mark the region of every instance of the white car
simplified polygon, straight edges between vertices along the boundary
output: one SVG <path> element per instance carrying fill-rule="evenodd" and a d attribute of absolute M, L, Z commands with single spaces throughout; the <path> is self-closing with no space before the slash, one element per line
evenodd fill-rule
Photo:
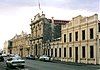
<path fill-rule="evenodd" d="M 7 54 L 2 54 L 3 57 L 7 57 Z"/>
<path fill-rule="evenodd" d="M 50 57 L 45 55 L 43 55 L 39 57 L 39 60 L 46 61 L 52 61 L 54 59 Z"/>
<path fill-rule="evenodd" d="M 7 59 L 6 63 L 7 67 L 18 67 L 19 66 L 24 67 L 25 65 L 25 60 L 21 59 L 21 57 L 19 56 L 13 56 L 15 57 L 11 57 Z"/>
<path fill-rule="evenodd" d="M 16 55 L 14 54 L 9 54 L 10 57 L 14 57 Z"/>

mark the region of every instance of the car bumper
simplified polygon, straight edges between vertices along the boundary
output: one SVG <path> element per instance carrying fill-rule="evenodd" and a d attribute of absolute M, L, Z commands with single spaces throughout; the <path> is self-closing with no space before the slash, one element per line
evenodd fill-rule
<path fill-rule="evenodd" d="M 9 64 L 8 62 L 7 67 L 24 67 L 26 65 L 24 64 Z"/>

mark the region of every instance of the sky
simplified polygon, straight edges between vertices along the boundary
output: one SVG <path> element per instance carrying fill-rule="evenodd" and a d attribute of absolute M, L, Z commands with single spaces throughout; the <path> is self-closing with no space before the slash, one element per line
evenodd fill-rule
<path fill-rule="evenodd" d="M 1 50 L 4 46 L 4 42 L 12 38 L 17 34 L 21 34 L 22 31 L 26 32 L 27 34 L 31 33 L 30 25 L 31 23 L 31 19 L 35 17 L 34 16 L 38 13 L 39 13 L 39 5 L 38 1 L 40 2 L 40 7 L 42 11 L 43 11 L 47 18 L 55 17 L 54 18 L 54 19 L 69 20 L 70 20 L 74 17 L 78 15 L 87 16 L 93 15 L 93 14 L 97 13 L 99 16 L 99 21 L 100 19 L 100 2 L 99 0 L 0 0 L 0 48 Z"/>

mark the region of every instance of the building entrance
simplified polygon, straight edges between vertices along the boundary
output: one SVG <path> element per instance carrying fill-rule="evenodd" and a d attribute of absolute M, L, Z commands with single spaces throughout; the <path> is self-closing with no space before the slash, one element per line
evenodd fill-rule
<path fill-rule="evenodd" d="M 75 47 L 75 62 L 78 62 L 78 47 Z"/>

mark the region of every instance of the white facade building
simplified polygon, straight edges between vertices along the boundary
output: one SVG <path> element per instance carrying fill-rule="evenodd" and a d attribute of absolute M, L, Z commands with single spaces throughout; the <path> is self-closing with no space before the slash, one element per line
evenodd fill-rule
<path fill-rule="evenodd" d="M 61 41 L 57 43 L 61 46 L 55 45 L 57 46 L 53 47 L 52 46 L 51 44 L 51 49 L 53 49 L 53 54 L 55 54 L 55 51 L 57 54 L 55 55 L 59 55 L 61 54 L 61 56 L 58 56 L 60 57 L 54 55 L 55 58 L 56 60 L 56 58 L 63 61 L 72 62 L 84 63 L 89 64 L 87 63 L 92 64 L 100 64 L 100 23 L 98 21 L 98 15 L 96 14 L 93 15 L 88 17 L 83 17 L 80 15 L 76 17 L 73 18 L 70 22 L 65 24 L 66 25 L 62 25 L 62 32 L 61 30 L 62 34 Z M 56 51 L 55 50 L 56 47 Z"/>

